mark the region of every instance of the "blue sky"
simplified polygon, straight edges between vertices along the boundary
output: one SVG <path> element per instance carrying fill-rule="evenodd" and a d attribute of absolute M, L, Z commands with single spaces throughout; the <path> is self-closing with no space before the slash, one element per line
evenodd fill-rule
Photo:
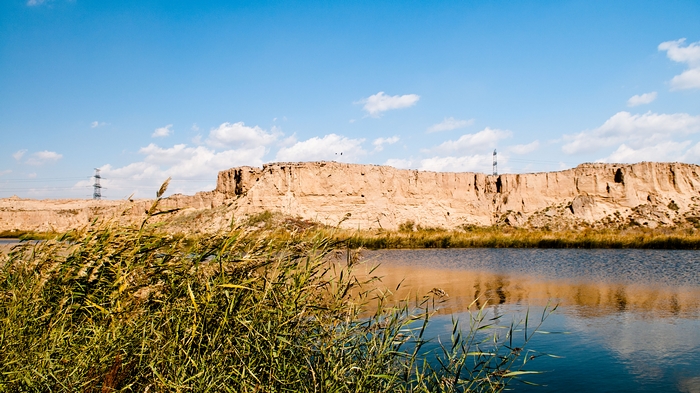
<path fill-rule="evenodd" d="M 217 171 L 240 165 L 259 166 L 266 162 L 326 160 L 389 165 L 426 170 L 491 172 L 491 152 L 497 148 L 500 174 L 560 170 L 585 162 L 700 161 L 700 1 L 575 1 L 311 2 L 2 0 L 0 10 L 0 197 L 55 198 L 90 198 L 93 168 L 101 168 L 106 198 L 152 197 L 165 177 L 173 177 L 170 192 L 192 193 L 213 188 Z"/>

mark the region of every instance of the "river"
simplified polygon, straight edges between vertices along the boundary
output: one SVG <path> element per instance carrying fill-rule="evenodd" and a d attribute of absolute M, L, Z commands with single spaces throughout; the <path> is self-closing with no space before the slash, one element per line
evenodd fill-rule
<path fill-rule="evenodd" d="M 381 286 L 393 290 L 402 283 L 393 296 L 398 299 L 425 294 L 437 287 L 448 295 L 429 325 L 428 336 L 449 340 L 453 316 L 468 322 L 468 307 L 476 298 L 491 314 L 505 315 L 499 322 L 508 326 L 512 319 L 522 319 L 529 309 L 530 315 L 540 313 L 547 304 L 559 304 L 558 309 L 545 320 L 542 331 L 566 334 L 539 334 L 529 343 L 528 348 L 561 356 L 560 358 L 540 357 L 529 363 L 527 369 L 543 371 L 543 374 L 528 376 L 527 380 L 542 385 L 534 387 L 516 382 L 511 385 L 516 391 L 549 392 L 617 392 L 624 391 L 647 392 L 700 392 L 700 253 L 696 251 L 666 250 L 471 249 L 431 249 L 427 250 L 390 250 L 364 251 L 362 270 L 380 264 L 373 274 L 382 276 Z"/>

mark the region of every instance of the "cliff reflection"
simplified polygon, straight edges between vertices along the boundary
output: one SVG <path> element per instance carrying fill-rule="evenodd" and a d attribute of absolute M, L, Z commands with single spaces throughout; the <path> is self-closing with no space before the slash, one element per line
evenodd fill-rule
<path fill-rule="evenodd" d="M 684 287 L 656 286 L 606 282 L 579 281 L 570 279 L 561 279 L 512 273 L 496 273 L 485 271 L 444 269 L 424 266 L 393 266 L 388 264 L 379 266 L 371 275 L 383 278 L 377 284 L 380 289 L 392 291 L 391 298 L 397 300 L 420 297 L 437 288 L 448 294 L 438 313 L 449 314 L 465 311 L 475 299 L 477 308 L 486 301 L 490 304 L 510 304 L 542 306 L 549 302 L 558 303 L 562 306 L 575 306 L 569 310 L 583 317 L 599 317 L 626 311 L 639 312 L 644 316 L 654 318 L 670 316 L 690 317 L 698 315 L 700 308 L 700 287 Z M 358 276 L 365 277 L 373 265 L 370 261 L 356 270 Z"/>

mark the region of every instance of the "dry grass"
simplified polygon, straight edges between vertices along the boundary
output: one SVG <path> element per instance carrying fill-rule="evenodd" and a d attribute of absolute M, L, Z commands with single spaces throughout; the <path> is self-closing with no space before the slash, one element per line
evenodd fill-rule
<path fill-rule="evenodd" d="M 298 229 L 283 231 L 233 229 L 226 233 L 204 237 L 175 236 L 159 232 L 158 225 L 145 222 L 136 228 L 104 224 L 36 243 L 16 246 L 0 263 L 0 391 L 62 391 L 111 392 L 115 391 L 360 392 L 501 391 L 511 380 L 520 378 L 531 357 L 522 349 L 534 332 L 515 323 L 499 333 L 488 334 L 496 323 L 486 319 L 482 308 L 471 315 L 468 330 L 462 332 L 456 320 L 450 342 L 427 354 L 423 334 L 439 298 L 434 295 L 390 305 L 373 289 L 372 280 L 360 281 L 351 273 L 356 262 L 353 253 L 342 264 L 329 258 L 340 245 L 335 234 L 316 228 Z M 149 218 L 160 214 L 156 202 L 150 211 Z"/>
<path fill-rule="evenodd" d="M 650 230 L 646 229 L 624 230 L 585 230 L 555 231 L 493 227 L 486 228 L 469 228 L 465 230 L 450 231 L 431 229 L 421 229 L 409 231 L 345 231 L 336 235 L 340 239 L 344 239 L 350 247 L 363 247 L 375 249 L 384 248 L 547 248 L 635 248 L 658 249 L 700 249 L 700 230 Z"/>

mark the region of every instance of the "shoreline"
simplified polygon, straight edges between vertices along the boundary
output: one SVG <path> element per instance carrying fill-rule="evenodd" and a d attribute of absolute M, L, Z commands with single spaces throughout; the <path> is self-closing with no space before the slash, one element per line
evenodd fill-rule
<path fill-rule="evenodd" d="M 700 250 L 700 230 L 694 228 L 630 229 L 595 229 L 556 231 L 533 229 L 489 227 L 459 230 L 420 229 L 412 231 L 387 231 L 367 230 L 353 231 L 345 229 L 332 228 L 315 223 L 309 223 L 287 227 L 280 223 L 270 222 L 263 227 L 257 226 L 242 226 L 246 231 L 257 232 L 268 239 L 282 241 L 294 233 L 303 233 L 304 237 L 329 236 L 335 242 L 349 248 L 386 249 L 482 248 L 527 248 L 550 249 L 655 249 L 678 250 Z M 26 231 L 18 237 L 0 237 L 0 244 L 19 244 L 24 241 L 53 239 L 71 233 Z M 182 237 L 198 236 L 202 234 L 168 230 L 164 231 Z"/>

